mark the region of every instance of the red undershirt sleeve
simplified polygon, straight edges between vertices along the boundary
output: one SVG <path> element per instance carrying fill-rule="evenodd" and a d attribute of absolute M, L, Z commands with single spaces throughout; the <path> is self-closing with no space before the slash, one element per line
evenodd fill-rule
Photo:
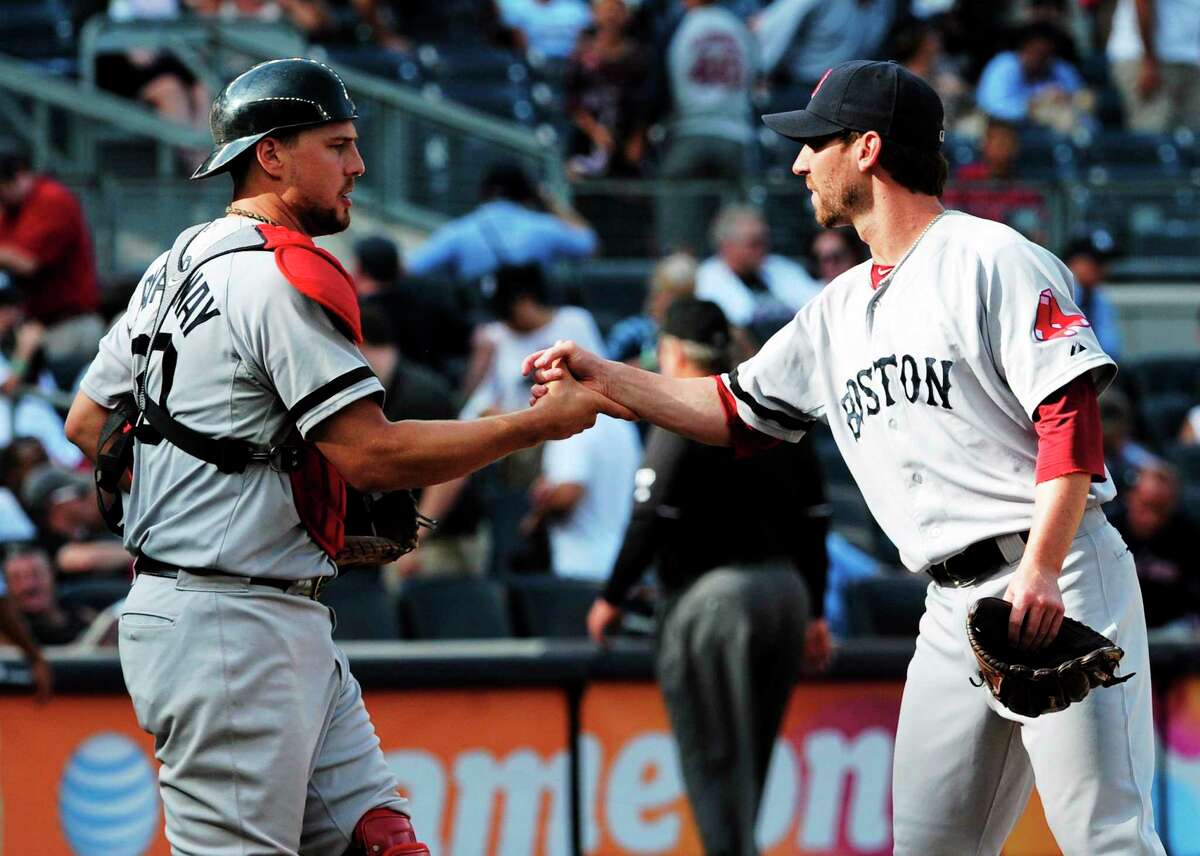
<path fill-rule="evenodd" d="M 1089 473 L 1095 483 L 1105 479 L 1103 444 L 1098 401 L 1094 385 L 1086 374 L 1075 379 L 1046 398 L 1038 407 L 1034 424 L 1038 437 L 1038 451 L 1036 467 L 1036 484 L 1074 473 Z"/>
<path fill-rule="evenodd" d="M 738 414 L 736 402 L 731 392 L 718 375 L 711 376 L 716 384 L 726 421 L 731 433 L 731 444 L 736 458 L 743 458 L 753 456 L 776 446 L 782 441 L 755 430 L 744 422 Z"/>

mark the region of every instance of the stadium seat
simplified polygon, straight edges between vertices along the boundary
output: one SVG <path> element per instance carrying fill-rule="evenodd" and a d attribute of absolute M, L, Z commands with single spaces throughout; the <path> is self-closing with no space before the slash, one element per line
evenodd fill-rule
<path fill-rule="evenodd" d="M 856 581 L 846 590 L 847 614 L 850 636 L 860 637 L 864 636 L 913 638 L 917 636 L 920 618 L 924 611 L 925 593 L 929 581 L 927 577 L 904 573 L 878 577 L 872 577 Z"/>
<path fill-rule="evenodd" d="M 1200 445 L 1191 445 L 1187 446 L 1175 445 L 1169 450 L 1167 455 L 1169 462 L 1178 468 L 1181 477 L 1185 483 L 1196 486 L 1200 486 Z"/>
<path fill-rule="evenodd" d="M 1072 177 L 1076 169 L 1076 158 L 1075 151 L 1069 139 L 1057 133 L 1044 128 L 1028 127 L 1020 131 L 1020 152 L 1017 167 L 1019 177 L 1030 180 L 1042 180 L 1053 181 Z"/>
<path fill-rule="evenodd" d="M 494 580 L 484 578 L 418 579 L 407 580 L 400 590 L 399 615 L 408 637 L 415 639 L 480 639 L 507 638 L 513 635 L 509 618 L 504 587 Z"/>
<path fill-rule="evenodd" d="M 57 594 L 60 606 L 69 611 L 85 607 L 101 611 L 128 595 L 131 581 L 121 578 L 92 578 L 90 579 L 67 579 L 58 584 Z"/>
<path fill-rule="evenodd" d="M 1105 130 L 1097 133 L 1084 141 L 1078 149 L 1086 177 L 1090 182 L 1100 184 L 1110 181 L 1150 179 L 1168 179 L 1181 173 L 1184 167 L 1184 162 L 1172 138 L 1166 135 Z"/>
<path fill-rule="evenodd" d="M 75 54 L 73 29 L 69 10 L 63 0 L 4 0 L 0 14 L 0 43 L 5 53 L 32 60 L 67 60 Z"/>
<path fill-rule="evenodd" d="M 586 618 L 591 605 L 599 593 L 601 586 L 591 581 L 566 579 L 549 575 L 520 575 L 512 578 L 509 585 L 517 634 L 523 636 L 553 638 L 583 638 L 587 637 Z"/>
<path fill-rule="evenodd" d="M 1136 395 L 1143 398 L 1150 398 L 1172 393 L 1182 395 L 1200 397 L 1200 355 L 1184 353 L 1150 354 L 1122 362 L 1121 372 L 1131 380 Z"/>
<path fill-rule="evenodd" d="M 321 593 L 321 602 L 335 611 L 336 619 L 333 635 L 336 640 L 376 640 L 400 638 L 400 626 L 393 598 L 384 586 L 377 570 L 373 568 L 347 569 Z"/>
<path fill-rule="evenodd" d="M 1157 449 L 1166 450 L 1177 440 L 1179 432 L 1187 413 L 1197 402 L 1193 394 L 1171 393 L 1142 397 L 1139 401 L 1140 418 L 1148 439 Z"/>

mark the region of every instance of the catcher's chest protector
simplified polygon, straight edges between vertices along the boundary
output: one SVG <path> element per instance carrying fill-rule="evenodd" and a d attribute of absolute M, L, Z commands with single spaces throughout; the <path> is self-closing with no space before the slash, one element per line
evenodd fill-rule
<path fill-rule="evenodd" d="M 184 426 L 148 399 L 142 403 L 142 417 L 166 439 L 183 450 L 219 467 L 224 472 L 242 472 L 247 464 L 269 462 L 288 473 L 297 514 L 311 538 L 329 555 L 334 558 L 345 542 L 346 481 L 313 444 L 295 436 L 288 441 L 282 460 L 239 440 L 215 441 Z M 356 293 L 349 275 L 331 254 L 315 245 L 309 237 L 281 226 L 257 225 L 239 230 L 216 243 L 199 259 L 186 258 L 186 249 L 203 225 L 184 233 L 166 261 L 168 272 L 181 271 L 190 279 L 206 262 L 231 253 L 251 251 L 273 251 L 278 269 L 298 291 L 323 306 L 336 326 L 356 344 L 362 341 L 360 317 Z"/>

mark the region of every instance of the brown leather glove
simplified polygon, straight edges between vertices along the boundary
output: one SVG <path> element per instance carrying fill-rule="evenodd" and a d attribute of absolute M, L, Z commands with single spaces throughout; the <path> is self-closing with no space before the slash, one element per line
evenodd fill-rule
<path fill-rule="evenodd" d="M 1114 686 L 1134 677 L 1133 673 L 1117 678 L 1114 674 L 1125 652 L 1109 639 L 1081 622 L 1066 617 L 1058 634 L 1049 644 L 1038 650 L 1021 650 L 1008 642 L 1008 622 L 1012 604 L 999 598 L 987 597 L 974 602 L 967 617 L 968 639 L 979 665 L 979 676 L 997 700 L 1014 713 L 1029 717 L 1062 710 L 1074 702 L 1081 701 L 1093 688 Z"/>

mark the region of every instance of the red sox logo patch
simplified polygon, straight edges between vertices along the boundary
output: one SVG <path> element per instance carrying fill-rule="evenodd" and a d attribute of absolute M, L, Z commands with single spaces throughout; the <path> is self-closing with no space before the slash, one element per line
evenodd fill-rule
<path fill-rule="evenodd" d="M 1059 338 L 1076 336 L 1078 328 L 1091 326 L 1083 314 L 1071 314 L 1063 312 L 1051 289 L 1044 289 L 1039 296 L 1039 303 L 1033 333 L 1035 341 L 1047 341 Z"/>

